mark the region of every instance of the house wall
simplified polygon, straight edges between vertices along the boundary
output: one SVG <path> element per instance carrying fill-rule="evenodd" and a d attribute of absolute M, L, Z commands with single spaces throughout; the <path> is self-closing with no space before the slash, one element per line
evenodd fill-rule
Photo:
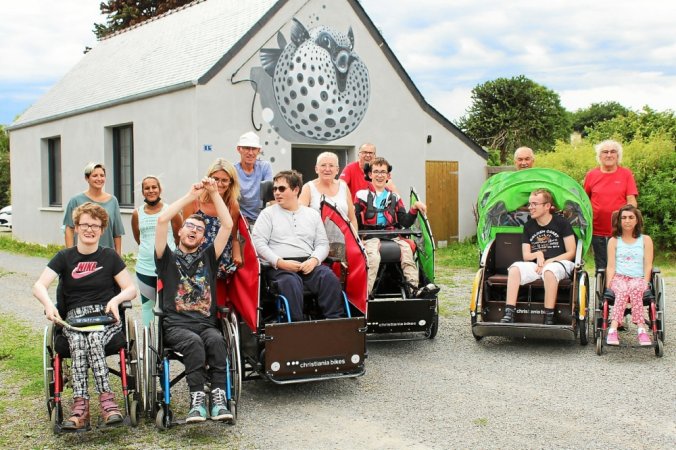
<path fill-rule="evenodd" d="M 64 242 L 61 228 L 65 207 L 72 196 L 87 189 L 83 171 L 86 164 L 92 161 L 104 161 L 107 169 L 106 191 L 113 193 L 112 148 L 112 134 L 109 127 L 127 124 L 134 124 L 134 159 L 135 205 L 141 205 L 140 179 L 150 173 L 159 175 L 165 183 L 168 198 L 175 198 L 179 191 L 174 182 L 184 178 L 183 171 L 194 172 L 197 164 L 194 158 L 185 158 L 191 152 L 196 153 L 194 131 L 194 89 L 188 89 L 17 130 L 11 132 L 11 164 L 13 219 L 13 233 L 17 239 L 44 244 Z M 46 187 L 48 179 L 41 169 L 43 162 L 43 138 L 61 137 L 62 208 L 46 207 Z M 123 239 L 123 252 L 137 251 L 130 225 L 131 209 L 123 210 L 122 215 L 126 233 Z M 178 164 L 172 163 L 178 160 L 182 161 Z"/>

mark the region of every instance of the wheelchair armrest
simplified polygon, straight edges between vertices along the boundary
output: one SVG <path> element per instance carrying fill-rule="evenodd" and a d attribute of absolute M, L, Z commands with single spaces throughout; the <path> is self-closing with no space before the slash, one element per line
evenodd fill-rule
<path fill-rule="evenodd" d="M 657 274 L 661 273 L 661 269 L 657 267 L 653 266 L 652 270 L 652 274 Z"/>
<path fill-rule="evenodd" d="M 230 308 L 226 306 L 218 306 L 217 309 L 218 312 L 222 314 L 226 315 L 230 312 Z"/>
<path fill-rule="evenodd" d="M 130 301 L 125 301 L 120 304 L 120 308 L 124 310 L 131 310 L 132 308 L 132 302 Z"/>

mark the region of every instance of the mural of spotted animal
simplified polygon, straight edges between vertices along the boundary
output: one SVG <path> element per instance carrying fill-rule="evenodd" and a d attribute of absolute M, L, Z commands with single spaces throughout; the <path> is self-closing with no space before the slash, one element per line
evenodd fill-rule
<path fill-rule="evenodd" d="M 281 32 L 276 35 L 279 48 L 260 49 L 261 64 L 266 73 L 271 77 L 276 104 L 286 124 L 295 132 L 309 139 L 319 141 L 330 141 L 343 137 L 355 130 L 363 118 L 368 107 L 370 91 L 369 73 L 367 67 L 354 51 L 354 37 L 351 27 L 346 35 L 321 24 L 308 30 L 294 17 L 290 36 L 291 42 L 287 44 L 286 40 Z"/>

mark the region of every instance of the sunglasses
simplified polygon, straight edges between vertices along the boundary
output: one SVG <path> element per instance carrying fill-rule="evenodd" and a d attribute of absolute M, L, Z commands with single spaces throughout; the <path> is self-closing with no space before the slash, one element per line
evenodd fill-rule
<path fill-rule="evenodd" d="M 284 193 L 288 188 L 287 186 L 273 186 L 272 189 L 273 193 L 279 191 L 280 193 Z"/>

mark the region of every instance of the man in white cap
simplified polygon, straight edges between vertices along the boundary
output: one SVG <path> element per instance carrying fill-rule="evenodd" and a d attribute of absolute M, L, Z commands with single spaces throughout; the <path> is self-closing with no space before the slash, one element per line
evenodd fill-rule
<path fill-rule="evenodd" d="M 251 226 L 255 222 L 262 208 L 262 202 L 260 198 L 260 183 L 265 180 L 272 180 L 272 168 L 269 162 L 258 159 L 261 150 L 261 146 L 259 138 L 254 132 L 249 131 L 241 136 L 237 144 L 237 150 L 240 155 L 240 162 L 235 164 L 239 179 L 241 192 L 240 203 L 240 209 L 243 216 Z"/>

